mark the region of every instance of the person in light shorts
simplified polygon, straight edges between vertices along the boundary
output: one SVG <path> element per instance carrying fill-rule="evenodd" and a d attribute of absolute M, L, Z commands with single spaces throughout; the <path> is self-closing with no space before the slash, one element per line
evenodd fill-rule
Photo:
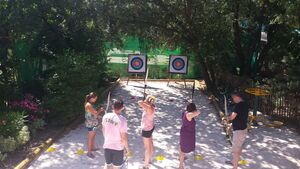
<path fill-rule="evenodd" d="M 240 158 L 242 152 L 243 144 L 246 138 L 247 134 L 247 128 L 248 116 L 249 108 L 247 103 L 242 97 L 241 93 L 239 92 L 235 92 L 231 94 L 232 99 L 235 104 L 235 105 L 234 109 L 232 113 L 227 119 L 231 121 L 232 121 L 233 132 L 232 151 L 232 161 L 228 161 L 225 163 L 229 163 L 233 165 L 233 169 L 237 169 L 238 167 L 238 162 Z"/>

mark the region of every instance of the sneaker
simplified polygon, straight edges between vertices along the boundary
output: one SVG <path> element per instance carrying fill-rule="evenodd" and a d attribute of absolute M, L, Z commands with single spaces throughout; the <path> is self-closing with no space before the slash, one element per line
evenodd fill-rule
<path fill-rule="evenodd" d="M 91 151 L 99 151 L 101 149 L 99 148 L 95 148 Z"/>
<path fill-rule="evenodd" d="M 88 157 L 93 159 L 94 158 L 96 157 L 91 153 L 88 153 L 87 155 Z"/>
<path fill-rule="evenodd" d="M 230 160 L 226 161 L 225 162 L 225 163 L 233 166 L 233 165 L 232 161 L 228 161 Z"/>

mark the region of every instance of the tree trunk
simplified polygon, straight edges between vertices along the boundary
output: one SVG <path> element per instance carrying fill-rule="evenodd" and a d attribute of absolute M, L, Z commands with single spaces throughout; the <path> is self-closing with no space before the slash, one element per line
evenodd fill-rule
<path fill-rule="evenodd" d="M 209 72 L 207 65 L 201 55 L 200 52 L 197 52 L 196 55 L 196 62 L 199 63 L 200 63 L 202 75 L 204 79 L 205 83 L 207 87 L 207 90 L 213 93 L 213 94 L 217 94 L 217 90 L 216 86 L 210 77 Z"/>
<path fill-rule="evenodd" d="M 9 45 L 10 44 L 8 31 L 4 30 L 3 29 L 2 34 L 0 31 L 0 58 L 1 56 L 0 60 L 1 62 L 0 66 L 0 70 L 2 71 L 4 79 L 3 79 L 5 83 L 9 81 L 8 78 L 9 80 L 7 68 L 8 56 L 7 58 Z"/>
<path fill-rule="evenodd" d="M 244 55 L 241 43 L 241 32 L 239 24 L 239 2 L 237 1 L 235 1 L 233 9 L 234 13 L 233 29 L 234 37 L 234 45 L 235 51 L 240 62 L 240 74 L 243 75 L 245 71 L 245 55 Z"/>

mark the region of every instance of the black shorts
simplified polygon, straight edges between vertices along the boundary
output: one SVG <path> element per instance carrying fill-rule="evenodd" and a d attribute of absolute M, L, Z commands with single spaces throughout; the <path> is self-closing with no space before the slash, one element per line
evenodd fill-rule
<path fill-rule="evenodd" d="M 121 167 L 123 163 L 124 151 L 125 150 L 116 150 L 108 149 L 104 149 L 104 153 L 105 159 L 107 165 L 112 165 L 116 167 Z"/>
<path fill-rule="evenodd" d="M 149 138 L 153 137 L 152 136 L 152 132 L 153 133 L 155 127 L 152 127 L 154 128 L 149 131 L 142 130 L 142 137 Z"/>
<path fill-rule="evenodd" d="M 87 129 L 90 133 L 90 131 L 95 131 L 100 127 L 97 126 L 93 126 L 95 127 L 87 127 Z"/>

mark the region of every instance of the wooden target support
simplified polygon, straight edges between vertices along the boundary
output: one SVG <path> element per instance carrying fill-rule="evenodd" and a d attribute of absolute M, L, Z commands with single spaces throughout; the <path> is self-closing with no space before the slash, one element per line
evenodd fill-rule
<path fill-rule="evenodd" d="M 186 75 L 181 75 L 184 77 L 181 79 L 179 78 L 179 74 L 176 74 L 176 78 L 174 80 L 175 84 L 177 82 L 182 82 L 183 80 L 184 84 L 184 85 L 186 89 Z M 169 86 L 169 84 L 172 79 L 172 74 L 169 74 L 169 76 L 167 86 Z"/>
<path fill-rule="evenodd" d="M 137 73 L 135 73 L 133 78 L 136 79 L 138 79 L 138 77 Z M 129 82 L 131 76 L 128 76 L 127 82 L 127 86 Z M 132 79 L 132 78 L 131 77 L 131 79 Z"/>

